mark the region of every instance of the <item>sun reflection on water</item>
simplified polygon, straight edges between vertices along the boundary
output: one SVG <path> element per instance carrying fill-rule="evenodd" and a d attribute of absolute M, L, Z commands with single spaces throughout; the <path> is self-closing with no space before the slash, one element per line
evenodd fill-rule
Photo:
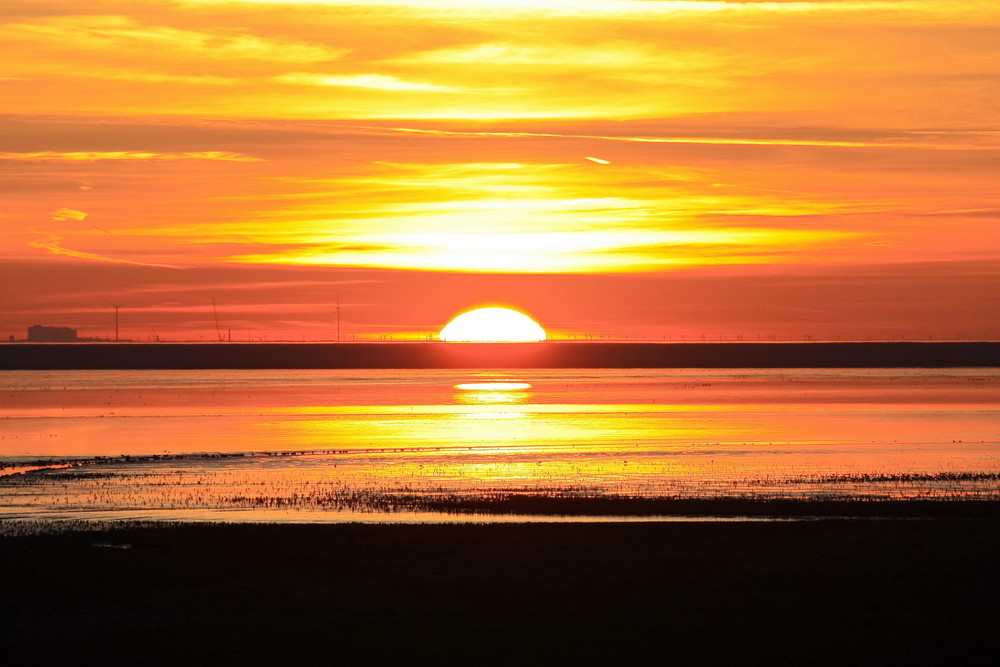
<path fill-rule="evenodd" d="M 456 418 L 483 420 L 512 419 L 522 419 L 528 416 L 525 411 L 511 410 L 511 406 L 517 406 L 529 403 L 531 395 L 527 390 L 532 388 L 532 384 L 524 382 L 492 381 L 486 382 L 462 383 L 454 385 L 455 392 L 453 399 L 456 404 L 474 406 L 479 408 L 476 412 L 455 414 Z"/>
<path fill-rule="evenodd" d="M 529 389 L 533 386 L 529 383 L 521 382 L 480 382 L 476 383 L 464 383 L 455 385 L 455 388 L 465 391 L 485 392 L 496 393 L 510 392 Z"/>
<path fill-rule="evenodd" d="M 161 511 L 189 517 L 222 509 L 385 512 L 406 510 L 412 498 L 489 496 L 506 492 L 674 497 L 744 496 L 841 497 L 996 496 L 1000 443 L 996 440 L 1000 374 L 980 369 L 945 381 L 932 372 L 885 375 L 783 371 L 781 375 L 727 371 L 609 373 L 529 372 L 335 372 L 273 375 L 232 372 L 203 376 L 173 373 L 104 376 L 63 374 L 59 383 L 88 381 L 87 389 L 61 391 L 39 375 L 14 375 L 8 405 L 0 406 L 6 429 L 0 453 L 32 465 L 50 455 L 50 468 L 0 479 L 0 516 L 36 516 L 48 512 Z M 57 455 L 93 458 L 76 468 L 61 469 Z"/>

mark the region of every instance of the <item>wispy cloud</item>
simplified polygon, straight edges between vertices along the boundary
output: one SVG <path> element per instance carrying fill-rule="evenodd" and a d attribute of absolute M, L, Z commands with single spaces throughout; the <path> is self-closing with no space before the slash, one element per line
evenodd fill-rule
<path fill-rule="evenodd" d="M 364 0 L 362 4 L 412 12 L 475 15 L 480 16 L 485 12 L 500 10 L 517 14 L 565 17 L 570 16 L 600 17 L 621 15 L 640 18 L 674 15 L 680 13 L 703 14 L 708 13 L 781 12 L 796 13 L 810 12 L 841 13 L 876 12 L 892 9 L 900 11 L 933 13 L 949 11 L 946 0 L 646 0 Z M 198 5 L 231 4 L 298 5 L 302 6 L 321 5 L 337 7 L 357 7 L 359 0 L 180 0 L 184 4 Z M 987 9 L 988 0 L 969 0 L 970 9 Z"/>
<path fill-rule="evenodd" d="M 295 85 L 349 87 L 390 91 L 449 92 L 455 92 L 454 88 L 447 86 L 418 82 L 405 81 L 394 76 L 377 74 L 332 75 L 309 73 L 292 73 L 276 76 L 274 80 L 280 83 Z"/>
<path fill-rule="evenodd" d="M 883 140 L 861 139 L 853 140 L 812 138 L 805 136 L 786 138 L 780 137 L 781 129 L 767 128 L 768 136 L 639 136 L 557 133 L 521 131 L 502 132 L 403 127 L 388 128 L 391 132 L 463 137 L 530 138 L 576 139 L 632 143 L 737 146 L 787 146 L 849 148 L 917 148 L 924 149 L 993 150 L 1000 148 L 1000 132 L 991 131 L 973 132 L 932 132 L 922 131 L 897 133 L 896 138 Z M 372 128 L 374 132 L 384 133 L 386 128 Z M 727 135 L 732 132 L 726 128 Z"/>
<path fill-rule="evenodd" d="M 88 216 L 88 214 L 82 211 L 64 208 L 60 208 L 52 213 L 52 221 L 84 221 Z"/>
<path fill-rule="evenodd" d="M 0 152 L 0 160 L 15 161 L 55 161 L 78 162 L 111 161 L 158 161 L 199 160 L 233 162 L 261 162 L 261 158 L 224 151 L 206 151 L 175 153 L 167 153 L 132 151 L 79 151 L 69 152 L 47 151 L 17 153 Z"/>
<path fill-rule="evenodd" d="M 46 251 L 51 254 L 85 260 L 108 263 L 161 268 L 179 268 L 173 265 L 138 261 L 127 259 L 109 257 L 94 253 L 67 248 L 62 245 L 63 238 L 55 234 L 45 233 L 43 238 L 34 240 L 27 243 L 30 247 Z"/>
<path fill-rule="evenodd" d="M 46 43 L 55 51 L 75 50 L 80 55 L 121 53 L 142 55 L 146 62 L 186 62 L 191 58 L 203 59 L 202 63 L 241 61 L 261 61 L 285 63 L 316 63 L 339 59 L 347 50 L 313 43 L 304 43 L 291 40 L 265 37 L 236 29 L 209 30 L 185 28 L 153 23 L 125 16 L 102 15 L 98 16 L 56 16 L 23 23 L 13 23 L 0 27 L 0 35 L 19 43 Z"/>

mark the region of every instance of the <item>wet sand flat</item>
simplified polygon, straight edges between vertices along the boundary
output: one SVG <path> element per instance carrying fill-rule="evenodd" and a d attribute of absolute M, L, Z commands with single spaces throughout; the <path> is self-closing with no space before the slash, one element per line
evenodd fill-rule
<path fill-rule="evenodd" d="M 265 664 L 309 661 L 383 663 L 390 661 L 445 664 L 635 663 L 848 664 L 996 664 L 1000 612 L 1000 520 L 988 519 L 863 520 L 721 523 L 442 525 L 180 525 L 0 538 L 4 618 L 0 634 L 10 664 L 102 661 L 108 664 Z"/>

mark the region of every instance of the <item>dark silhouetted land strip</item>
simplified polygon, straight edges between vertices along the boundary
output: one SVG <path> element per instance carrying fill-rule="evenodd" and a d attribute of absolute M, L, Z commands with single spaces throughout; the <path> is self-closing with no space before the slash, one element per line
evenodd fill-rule
<path fill-rule="evenodd" d="M 4 618 L 0 630 L 6 664 L 301 664 L 602 664 L 996 664 L 1000 610 L 1000 524 L 995 520 L 827 520 L 785 523 L 526 524 L 504 525 L 190 525 L 0 539 Z"/>
<path fill-rule="evenodd" d="M 416 343 L 238 343 L 146 344 L 124 343 L 35 344 L 18 343 L 0 344 L 0 369 L 264 369 L 268 368 L 341 369 L 510 368 L 892 368 L 1000 367 L 1000 342 L 717 343 L 630 343 L 549 341 L 541 343 L 494 344 Z"/>
<path fill-rule="evenodd" d="M 984 499 L 909 500 L 805 499 L 733 497 L 703 498 L 675 498 L 602 495 L 580 497 L 511 492 L 490 495 L 397 497 L 393 499 L 401 509 L 431 510 L 452 513 L 498 514 L 541 516 L 667 517 L 719 517 L 756 518 L 793 517 L 801 518 L 952 519 L 991 519 L 1000 521 L 1000 501 Z"/>

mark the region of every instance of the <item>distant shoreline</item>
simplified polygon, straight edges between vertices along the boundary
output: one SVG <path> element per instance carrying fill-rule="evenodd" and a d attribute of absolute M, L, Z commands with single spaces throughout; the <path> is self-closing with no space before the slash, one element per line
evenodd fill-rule
<path fill-rule="evenodd" d="M 536 343 L 452 343 L 430 342 L 362 343 L 0 343 L 0 370 L 231 369 L 453 369 L 476 368 L 911 368 L 1000 367 L 1000 342 L 855 342 L 783 343 L 581 342 L 551 341 Z"/>

